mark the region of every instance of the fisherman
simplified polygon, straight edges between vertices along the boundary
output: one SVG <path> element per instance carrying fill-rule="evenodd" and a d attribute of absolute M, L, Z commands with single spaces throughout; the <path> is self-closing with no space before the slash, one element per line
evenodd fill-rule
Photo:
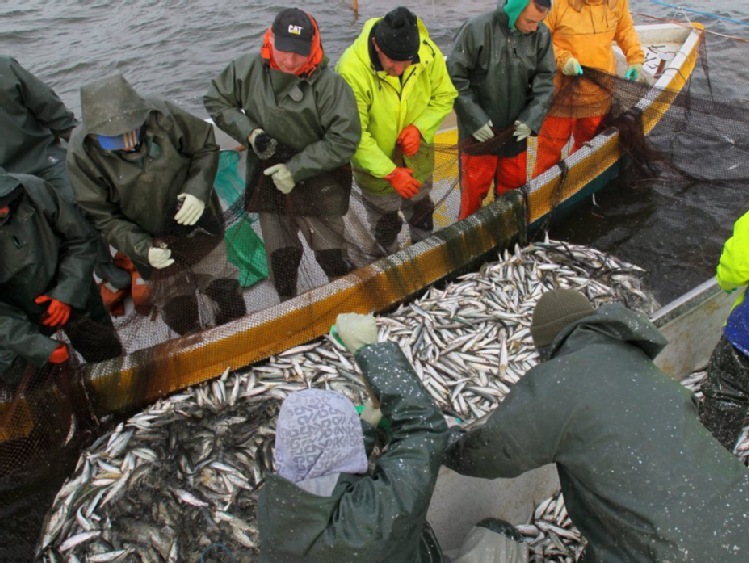
<path fill-rule="evenodd" d="M 246 210 L 258 212 L 272 279 L 280 299 L 284 301 L 296 295 L 298 271 L 303 255 L 302 234 L 313 251 L 318 263 L 330 281 L 352 270 L 345 252 L 344 216 L 348 211 L 352 181 L 349 163 L 361 136 L 353 92 L 346 82 L 334 73 L 324 52 L 317 22 L 310 14 L 295 8 L 281 10 L 265 34 L 261 51 L 246 54 L 231 62 L 223 72 L 213 80 L 204 99 L 205 108 L 219 127 L 241 143 L 252 149 L 247 156 L 246 183 Z"/>
<path fill-rule="evenodd" d="M 617 304 L 604 305 L 595 310 L 584 296 L 572 290 L 553 290 L 542 295 L 533 312 L 531 332 L 539 356 L 546 361 L 530 370 L 515 386 L 483 425 L 466 433 L 446 451 L 446 465 L 462 474 L 488 479 L 511 478 L 543 465 L 555 462 L 570 518 L 588 541 L 586 561 L 746 561 L 749 556 L 749 473 L 742 463 L 723 448 L 700 423 L 692 393 L 657 368 L 652 360 L 667 342 L 646 316 Z"/>
<path fill-rule="evenodd" d="M 332 391 L 310 389 L 291 393 L 282 404 L 276 427 L 275 458 L 277 473 L 268 476 L 258 498 L 258 515 L 261 561 L 349 562 L 356 560 L 418 563 L 443 561 L 441 550 L 425 518 L 446 445 L 447 427 L 441 412 L 423 386 L 397 343 L 377 343 L 377 329 L 373 316 L 350 313 L 338 316 L 336 327 L 341 341 L 353 354 L 371 394 L 379 403 L 379 411 L 373 411 L 359 420 L 353 404 L 344 396 Z M 380 415 L 389 421 L 389 443 L 369 473 L 365 440 L 370 447 L 374 442 L 374 428 Z"/>
<path fill-rule="evenodd" d="M 459 219 L 463 219 L 477 211 L 493 182 L 496 196 L 524 185 L 527 179 L 527 137 L 537 134 L 551 102 L 554 90 L 553 79 L 556 68 L 549 30 L 541 23 L 551 7 L 551 0 L 499 0 L 497 9 L 468 21 L 460 31 L 447 62 L 448 72 L 459 94 L 455 104 L 461 147 L 474 139 L 483 144 L 495 136 L 494 129 L 514 128 L 512 137 L 485 152 L 478 148 L 479 155 L 461 150 L 461 203 Z"/>
<path fill-rule="evenodd" d="M 749 302 L 744 299 L 746 287 L 749 282 L 749 211 L 735 222 L 732 236 L 725 242 L 715 276 L 719 285 L 728 294 L 741 289 L 723 330 L 719 343 L 714 349 L 707 367 L 707 379 L 702 388 L 704 396 L 700 411 L 701 420 L 717 439 L 732 452 L 749 413 Z"/>
<path fill-rule="evenodd" d="M 74 193 L 69 181 L 65 164 L 67 147 L 62 145 L 63 141 L 67 142 L 77 122 L 74 116 L 50 87 L 20 65 L 14 58 L 0 55 L 0 132 L 0 165 L 10 173 L 33 174 L 43 179 L 56 189 L 71 203 L 75 201 Z M 113 264 L 110 252 L 106 245 L 100 244 L 95 272 L 103 281 L 101 286 L 102 296 L 117 292 L 131 286 L 131 275 Z"/>
<path fill-rule="evenodd" d="M 219 325 L 244 316 L 246 309 L 237 278 L 238 272 L 229 262 L 223 236 L 223 222 L 213 184 L 218 165 L 219 151 L 211 125 L 161 98 L 141 98 L 121 74 L 117 74 L 81 87 L 82 124 L 72 133 L 67 161 L 71 181 L 79 204 L 89 219 L 111 244 L 131 259 L 144 279 L 149 280 L 158 270 L 158 282 L 151 286 L 151 301 L 162 309 L 165 323 L 179 335 L 201 329 L 195 287 L 217 302 L 216 321 Z"/>
<path fill-rule="evenodd" d="M 47 363 L 60 364 L 68 360 L 70 353 L 67 344 L 51 337 L 56 330 L 63 329 L 72 345 L 88 362 L 97 362 L 122 355 L 122 349 L 111 319 L 104 308 L 93 275 L 98 237 L 94 229 L 88 224 L 75 206 L 47 181 L 32 175 L 10 174 L 0 167 L 0 378 L 7 386 L 16 387 L 20 381 L 27 363 L 40 367 Z"/>
<path fill-rule="evenodd" d="M 457 93 L 450 80 L 442 53 L 430 38 L 422 21 L 405 7 L 398 7 L 383 17 L 367 21 L 360 36 L 343 54 L 336 68 L 354 90 L 362 127 L 362 137 L 352 161 L 356 181 L 361 190 L 374 243 L 371 253 L 377 258 L 399 250 L 397 239 L 402 226 L 401 211 L 409 227 L 411 243 L 416 243 L 430 236 L 433 230 L 434 205 L 430 197 L 434 164 L 434 136 L 443 119 L 450 111 Z"/>
<path fill-rule="evenodd" d="M 557 95 L 553 110 L 546 117 L 539 135 L 536 161 L 533 176 L 539 175 L 559 162 L 562 148 L 566 145 L 571 135 L 573 139 L 573 152 L 592 139 L 610 107 L 610 95 L 589 80 L 573 82 L 573 78 L 583 74 L 583 65 L 614 75 L 616 67 L 612 45 L 614 40 L 624 53 L 628 65 L 625 75 L 626 80 L 637 81 L 641 76 L 644 56 L 629 8 L 628 0 L 554 0 L 551 10 L 544 22 L 551 32 L 557 66 L 563 76 L 556 77 Z"/>

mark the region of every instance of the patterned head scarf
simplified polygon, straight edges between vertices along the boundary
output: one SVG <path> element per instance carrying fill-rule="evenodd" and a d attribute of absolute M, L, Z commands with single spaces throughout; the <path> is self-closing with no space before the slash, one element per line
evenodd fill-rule
<path fill-rule="evenodd" d="M 281 407 L 276 427 L 275 450 L 275 459 L 278 475 L 294 483 L 322 476 L 339 473 L 367 473 L 367 462 L 361 425 L 354 406 L 348 398 L 336 392 L 316 389 L 307 389 L 290 394 L 284 401 Z"/>

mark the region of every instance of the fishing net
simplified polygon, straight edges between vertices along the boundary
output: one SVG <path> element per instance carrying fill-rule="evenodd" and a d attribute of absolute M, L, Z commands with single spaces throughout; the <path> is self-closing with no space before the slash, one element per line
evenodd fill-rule
<path fill-rule="evenodd" d="M 425 384 L 445 411 L 469 420 L 494 407 L 507 390 L 472 380 L 471 362 L 521 376 L 530 364 L 501 368 L 502 353 L 529 361 L 533 353 L 511 340 L 512 319 L 496 323 L 502 312 L 525 303 L 515 314 L 528 319 L 533 302 L 521 299 L 520 280 L 529 275 L 523 257 L 513 266 L 482 265 L 501 249 L 551 236 L 597 248 L 605 253 L 575 271 L 581 288 L 594 299 L 626 278 L 631 284 L 615 298 L 652 313 L 650 287 L 656 300 L 664 303 L 712 276 L 722 242 L 747 206 L 749 127 L 738 103 L 690 93 L 689 78 L 699 47 L 676 56 L 682 40 L 650 42 L 642 80 L 634 82 L 586 68 L 582 77 L 561 80 L 549 116 L 551 124 L 527 143 L 528 183 L 497 198 L 490 189 L 481 210 L 458 222 L 461 205 L 461 152 L 504 158 L 513 139 L 512 130 L 496 130 L 494 138 L 478 147 L 469 140 L 460 145 L 455 130 L 448 127 L 416 161 L 396 155 L 396 160 L 417 170 L 433 168 L 430 196 L 401 211 L 367 196 L 351 178 L 362 172 L 344 167 L 283 196 L 264 175 L 245 181 L 245 152 L 225 138 L 215 185 L 221 221 L 188 231 L 175 228 L 160 241 L 174 252 L 176 265 L 153 274 L 147 283 L 133 271 L 133 284 L 113 320 L 125 353 L 111 361 L 84 364 L 82 355 L 75 355 L 64 379 L 79 392 L 77 403 L 49 376 L 38 376 L 40 386 L 6 386 L 0 408 L 2 447 L 0 486 L 10 505 L 29 493 L 17 481 L 33 482 L 33 475 L 20 469 L 54 459 L 62 475 L 73 468 L 57 450 L 73 451 L 136 410 L 222 373 L 266 360 L 269 364 L 223 378 L 223 405 L 235 394 L 232 409 L 255 395 L 279 399 L 296 384 L 333 387 L 361 401 L 357 370 L 330 341 L 313 341 L 328 330 L 340 311 L 389 312 L 426 292 L 434 302 L 411 310 L 413 323 L 400 326 L 384 317 L 381 326 L 391 337 L 401 335 L 407 355 L 429 373 L 438 350 L 480 342 L 493 350 L 494 358 L 453 360 L 452 369 L 468 370 L 459 392 L 440 373 Z M 92 474 L 110 473 L 64 504 L 59 495 L 52 513 L 62 515 L 45 527 L 50 552 L 92 556 L 137 549 L 126 532 L 102 545 L 101 528 L 71 522 L 80 508 L 87 523 L 98 510 L 128 510 L 131 535 L 139 528 L 132 517 L 143 498 L 122 499 L 110 489 L 150 460 L 144 449 L 134 460 L 125 449 L 116 460 L 79 464 L 77 475 L 88 466 Z M 192 557 L 202 549 L 230 561 L 219 545 L 251 550 L 243 538 L 255 543 L 254 530 L 237 528 L 238 512 L 223 516 L 199 509 L 189 525 L 212 530 L 186 547 L 189 530 L 152 540 L 150 556 L 165 558 L 177 542 Z M 424 327 L 438 302 L 452 302 L 441 314 L 452 325 L 471 326 L 472 302 L 489 303 L 498 313 L 479 335 L 430 334 Z M 498 302 L 493 290 L 454 300 L 432 285 L 486 272 L 497 267 L 508 284 Z M 159 404 L 173 414 L 180 409 L 196 418 L 248 418 L 248 413 L 216 410 L 194 397 Z M 246 481 L 241 504 L 250 511 L 256 482 L 252 467 L 267 471 L 267 451 L 262 463 L 240 457 L 231 463 Z M 17 561 L 29 558 L 37 542 L 38 527 L 25 526 L 2 555 Z M 310 368 L 301 360 L 279 367 L 286 356 L 273 356 L 312 341 L 308 354 L 343 375 Z M 174 472 L 185 452 L 173 449 L 181 439 L 174 433 L 170 441 L 146 443 Z M 201 509 L 190 496 L 172 491 L 154 504 L 150 519 L 171 508 Z M 572 138 L 563 131 L 583 120 L 590 136 Z M 607 253 L 644 269 L 632 284 L 633 266 L 611 265 Z M 560 155 L 548 167 L 538 155 L 552 144 Z M 332 188 L 351 186 L 349 199 L 328 197 Z M 239 480 L 233 472 L 213 466 L 214 477 Z M 625 215 L 622 206 L 640 200 L 636 215 Z M 102 427 L 71 441 L 80 426 Z M 702 53 L 701 72 L 708 77 L 707 58 Z M 561 284 L 554 278 L 535 292 Z M 98 443 L 91 452 L 105 452 L 107 444 Z M 148 410 L 151 422 L 165 413 Z M 280 146 L 276 159 L 289 158 Z M 266 378 L 263 369 L 279 370 Z M 716 234 L 706 242 L 704 232 Z"/>

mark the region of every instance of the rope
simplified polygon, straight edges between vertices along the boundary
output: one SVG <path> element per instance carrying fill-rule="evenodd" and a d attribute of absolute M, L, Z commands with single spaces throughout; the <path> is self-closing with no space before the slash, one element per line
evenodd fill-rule
<path fill-rule="evenodd" d="M 736 24 L 745 27 L 749 27 L 749 23 L 732 18 L 730 18 L 709 12 L 705 11 L 688 8 L 659 0 L 649 0 L 654 4 L 683 12 L 689 12 L 719 20 Z"/>

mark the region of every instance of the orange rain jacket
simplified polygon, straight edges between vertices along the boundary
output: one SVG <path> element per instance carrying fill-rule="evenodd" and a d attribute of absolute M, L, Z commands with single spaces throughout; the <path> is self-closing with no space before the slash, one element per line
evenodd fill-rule
<path fill-rule="evenodd" d="M 629 9 L 629 0 L 554 0 L 550 11 L 544 22 L 551 32 L 558 72 L 555 78 L 557 90 L 566 85 L 570 79 L 562 74 L 561 70 L 570 57 L 576 58 L 581 65 L 596 68 L 614 74 L 616 67 L 612 44 L 615 41 L 623 51 L 629 65 L 644 63 L 644 54 L 639 41 Z M 602 103 L 600 90 L 585 83 L 575 97 L 579 106 L 588 106 L 584 114 L 575 116 L 580 117 L 605 114 L 608 110 L 608 103 Z"/>

